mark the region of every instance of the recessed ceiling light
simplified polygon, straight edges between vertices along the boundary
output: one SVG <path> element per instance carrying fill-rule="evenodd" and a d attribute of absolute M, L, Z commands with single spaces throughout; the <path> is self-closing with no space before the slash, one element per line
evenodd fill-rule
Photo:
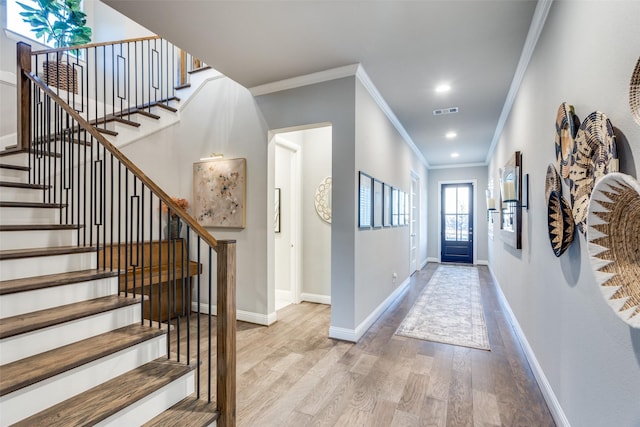
<path fill-rule="evenodd" d="M 457 133 L 453 131 L 452 131 L 445 133 L 445 137 L 448 139 L 452 139 L 456 137 L 457 135 Z"/>
<path fill-rule="evenodd" d="M 455 158 L 459 157 L 459 153 L 455 152 L 453 152 L 452 154 L 451 152 L 451 157 L 454 158 Z"/>
<path fill-rule="evenodd" d="M 451 90 L 451 89 L 450 85 L 449 85 L 445 83 L 436 86 L 435 91 L 438 93 L 445 93 Z"/>

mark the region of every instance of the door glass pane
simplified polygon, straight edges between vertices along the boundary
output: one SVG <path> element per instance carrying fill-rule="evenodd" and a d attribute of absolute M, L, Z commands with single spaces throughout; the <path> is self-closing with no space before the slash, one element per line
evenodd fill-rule
<path fill-rule="evenodd" d="M 445 187 L 445 214 L 455 214 L 457 211 L 456 201 L 457 197 L 457 192 L 455 187 Z"/>
<path fill-rule="evenodd" d="M 456 221 L 457 215 L 445 215 L 445 240 L 452 241 L 457 241 L 457 226 Z"/>
<path fill-rule="evenodd" d="M 457 235 L 458 241 L 469 241 L 469 215 L 457 215 Z"/>
<path fill-rule="evenodd" d="M 469 212 L 469 188 L 467 187 L 459 187 L 458 190 L 458 213 L 468 214 Z"/>

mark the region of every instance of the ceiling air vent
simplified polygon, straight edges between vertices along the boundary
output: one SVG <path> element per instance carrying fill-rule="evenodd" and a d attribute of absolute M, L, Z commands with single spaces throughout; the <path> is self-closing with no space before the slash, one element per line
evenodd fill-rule
<path fill-rule="evenodd" d="M 452 107 L 448 108 L 440 109 L 433 110 L 433 115 L 435 116 L 448 114 L 457 113 L 459 112 L 459 108 L 457 107 Z"/>

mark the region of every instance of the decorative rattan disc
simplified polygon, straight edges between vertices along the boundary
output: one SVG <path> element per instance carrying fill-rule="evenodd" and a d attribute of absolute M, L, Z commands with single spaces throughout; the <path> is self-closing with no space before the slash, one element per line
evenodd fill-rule
<path fill-rule="evenodd" d="M 574 107 L 564 102 L 559 107 L 557 112 L 556 123 L 555 147 L 558 167 L 560 174 L 563 178 L 568 178 L 570 172 L 571 160 L 573 153 L 576 133 L 580 125 L 579 119 L 574 113 Z"/>
<path fill-rule="evenodd" d="M 329 176 L 323 179 L 318 186 L 315 193 L 314 199 L 314 203 L 316 211 L 320 218 L 327 223 L 331 225 L 332 217 L 331 201 L 332 191 L 332 177 Z"/>
<path fill-rule="evenodd" d="M 617 315 L 634 328 L 640 328 L 640 183 L 631 176 L 620 173 L 611 173 L 600 180 L 595 186 L 589 207 L 589 230 L 588 235 L 591 263 L 598 284 L 604 298 Z"/>
<path fill-rule="evenodd" d="M 548 229 L 551 246 L 556 257 L 561 256 L 573 242 L 575 228 L 571 208 L 568 202 L 561 194 L 556 191 L 551 191 L 548 200 Z"/>
<path fill-rule="evenodd" d="M 562 195 L 562 184 L 560 176 L 557 170 L 554 165 L 550 163 L 548 166 L 546 175 L 545 184 L 545 199 L 548 204 L 549 200 L 550 192 L 555 191 Z"/>
<path fill-rule="evenodd" d="M 639 57 L 632 75 L 630 83 L 629 102 L 632 115 L 637 124 L 640 125 L 640 57 Z"/>
<path fill-rule="evenodd" d="M 598 112 L 593 112 L 584 120 L 579 129 L 576 137 L 570 174 L 571 202 L 574 218 L 576 225 L 582 233 L 586 233 L 587 211 L 592 189 L 597 181 L 608 173 L 618 171 L 618 162 L 614 131 L 611 123 L 604 113 Z"/>

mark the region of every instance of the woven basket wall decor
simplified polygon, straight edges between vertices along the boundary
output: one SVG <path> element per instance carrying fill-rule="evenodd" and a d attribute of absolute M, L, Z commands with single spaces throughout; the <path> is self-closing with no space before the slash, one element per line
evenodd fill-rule
<path fill-rule="evenodd" d="M 601 112 L 593 112 L 583 121 L 576 136 L 570 173 L 571 201 L 574 219 L 577 227 L 582 233 L 586 233 L 587 212 L 589 201 L 593 187 L 598 180 L 608 173 L 618 171 L 618 159 L 613 126 L 605 114 Z"/>
<path fill-rule="evenodd" d="M 548 205 L 550 195 L 552 191 L 555 191 L 562 195 L 562 184 L 560 176 L 557 170 L 554 165 L 550 163 L 547 168 L 545 183 L 545 200 Z"/>
<path fill-rule="evenodd" d="M 43 64 L 44 83 L 50 86 L 56 87 L 62 90 L 75 93 L 78 93 L 78 76 L 75 67 L 71 64 L 63 62 L 51 61 L 45 61 Z"/>
<path fill-rule="evenodd" d="M 620 173 L 612 173 L 599 180 L 595 186 L 589 206 L 589 230 L 588 235 L 590 259 L 598 285 L 605 300 L 618 316 L 634 328 L 640 328 L 640 183 L 631 176 Z"/>
<path fill-rule="evenodd" d="M 556 121 L 555 148 L 558 166 L 560 174 L 563 178 L 569 178 L 570 167 L 573 153 L 576 134 L 580 125 L 579 118 L 575 115 L 573 106 L 563 102 L 559 107 L 557 112 Z"/>
<path fill-rule="evenodd" d="M 561 194 L 556 191 L 551 191 L 548 200 L 548 230 L 551 246 L 556 257 L 560 257 L 569 247 L 573 241 L 575 232 L 575 227 L 573 218 L 571 208 L 568 202 Z"/>
<path fill-rule="evenodd" d="M 640 57 L 639 57 L 632 75 L 630 83 L 629 102 L 633 118 L 638 125 L 640 125 Z"/>

